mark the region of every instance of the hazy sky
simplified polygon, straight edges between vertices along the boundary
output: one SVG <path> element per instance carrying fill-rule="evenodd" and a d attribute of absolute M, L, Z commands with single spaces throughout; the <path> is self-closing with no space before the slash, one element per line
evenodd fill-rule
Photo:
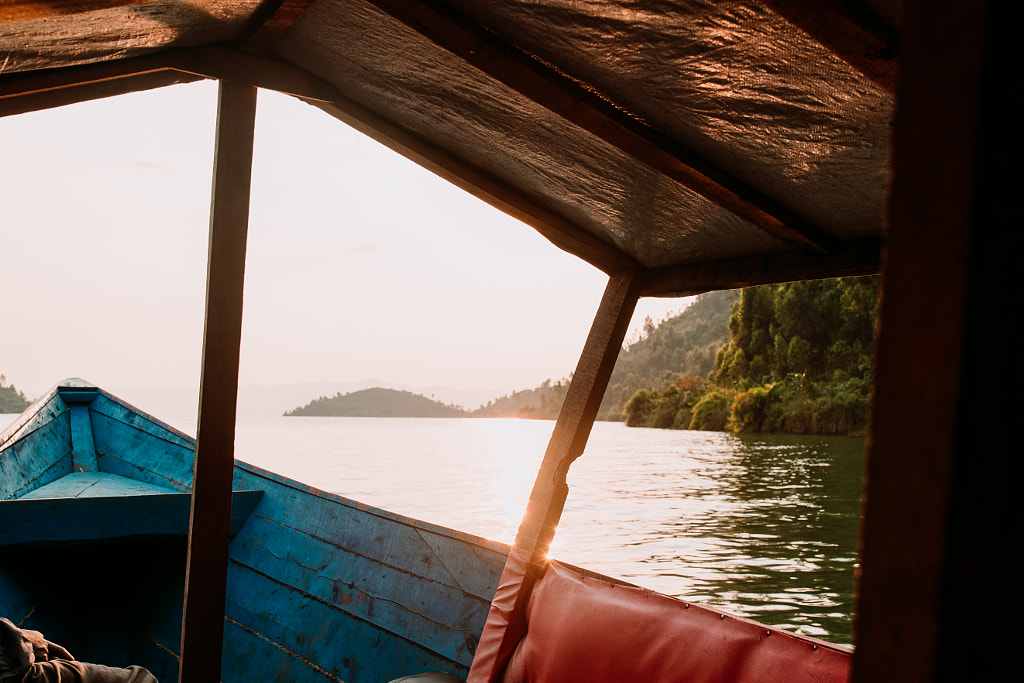
<path fill-rule="evenodd" d="M 532 229 L 468 195 L 309 105 L 263 90 L 259 96 L 246 274 L 240 384 L 267 385 L 328 381 L 347 391 L 359 384 L 458 390 L 437 397 L 464 403 L 464 392 L 499 395 L 572 372 L 607 280 L 603 273 L 554 247 Z M 0 340 L 0 372 L 31 397 L 70 375 L 109 387 L 198 387 L 200 368 L 216 84 L 203 82 L 0 119 L 0 296 L 4 324 Z M 657 320 L 685 306 L 686 300 L 642 299 L 633 329 L 648 315 Z"/>

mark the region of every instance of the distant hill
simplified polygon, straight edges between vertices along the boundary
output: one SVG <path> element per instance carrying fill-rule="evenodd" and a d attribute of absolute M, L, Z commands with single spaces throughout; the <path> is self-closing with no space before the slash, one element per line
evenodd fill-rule
<path fill-rule="evenodd" d="M 19 391 L 13 386 L 6 385 L 6 377 L 0 374 L 0 413 L 20 413 L 30 405 L 30 401 L 26 399 L 24 393 Z"/>
<path fill-rule="evenodd" d="M 740 298 L 737 290 L 723 290 L 702 294 L 680 314 L 667 319 L 656 325 L 649 319 L 645 322 L 644 336 L 620 353 L 599 412 L 598 420 L 622 420 L 623 407 L 638 390 L 661 390 L 670 385 L 680 376 L 705 378 L 715 369 L 717 353 L 730 338 L 729 325 L 732 303 Z"/>
<path fill-rule="evenodd" d="M 536 388 L 516 391 L 488 402 L 471 413 L 471 417 L 505 418 L 556 419 L 568 387 L 569 377 L 553 383 L 550 379 Z"/>
<path fill-rule="evenodd" d="M 739 298 L 736 291 L 717 291 L 700 295 L 682 312 L 657 324 L 648 318 L 641 336 L 620 353 L 597 419 L 614 421 L 622 420 L 625 405 L 638 390 L 659 391 L 672 384 L 680 375 L 704 378 L 715 369 L 716 354 L 729 339 L 729 322 L 732 302 Z M 570 378 L 555 381 L 548 380 L 536 388 L 517 391 L 494 400 L 472 412 L 472 417 L 510 417 L 544 419 L 556 419 L 567 392 Z"/>
<path fill-rule="evenodd" d="M 406 391 L 382 388 L 372 388 L 344 394 L 339 393 L 332 397 L 322 396 L 306 405 L 284 413 L 285 416 L 335 416 L 358 417 L 467 417 L 468 413 L 459 406 L 447 405 L 424 396 Z"/>
<path fill-rule="evenodd" d="M 732 303 L 739 295 L 731 290 L 702 294 L 682 312 L 657 324 L 648 319 L 641 337 L 620 353 L 598 416 L 602 420 L 622 420 L 624 406 L 638 390 L 661 391 L 681 375 L 703 378 L 714 370 L 717 352 L 729 338 L 728 325 Z M 557 380 L 548 380 L 535 388 L 516 391 L 494 399 L 472 411 L 465 411 L 460 406 L 447 405 L 407 391 L 377 388 L 316 399 L 306 406 L 289 411 L 285 415 L 348 416 L 466 417 L 556 419 L 567 391 L 570 377 Z"/>

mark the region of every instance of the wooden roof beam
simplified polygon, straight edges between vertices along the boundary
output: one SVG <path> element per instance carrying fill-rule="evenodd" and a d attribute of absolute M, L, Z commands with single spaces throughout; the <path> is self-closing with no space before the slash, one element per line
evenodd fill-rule
<path fill-rule="evenodd" d="M 794 250 L 770 254 L 651 269 L 647 271 L 642 296 L 665 297 L 689 296 L 709 291 L 794 281 L 877 274 L 880 270 L 881 242 L 873 237 L 848 243 L 826 255 L 812 254 L 802 250 Z"/>
<path fill-rule="evenodd" d="M 424 140 L 414 133 L 344 97 L 334 86 L 299 68 L 279 62 L 217 48 L 197 48 L 174 53 L 168 62 L 178 69 L 201 76 L 244 82 L 304 99 L 359 131 L 443 178 L 460 188 L 532 227 L 560 248 L 581 258 L 606 272 L 640 268 L 635 260 L 564 218 L 541 208 L 527 195 Z"/>
<path fill-rule="evenodd" d="M 0 117 L 47 109 L 97 99 L 176 84 L 201 80 L 205 76 L 177 71 L 168 62 L 168 52 L 139 58 L 43 71 L 11 74 L 0 77 Z"/>
<path fill-rule="evenodd" d="M 856 3 L 850 3 L 839 0 L 759 0 L 766 6 L 800 29 L 827 49 L 891 95 L 896 95 L 896 79 L 897 65 L 896 58 L 897 36 L 894 30 L 866 12 Z"/>
<path fill-rule="evenodd" d="M 12 23 L 93 11 L 140 4 L 145 4 L 157 0 L 3 0 L 0 4 L 0 24 Z"/>
<path fill-rule="evenodd" d="M 821 251 L 829 251 L 833 242 L 831 237 L 781 205 L 653 128 L 645 122 L 498 36 L 433 0 L 368 0 L 376 7 L 493 78 L 622 151 L 645 163 L 717 205 L 745 219 L 773 236 Z"/>
<path fill-rule="evenodd" d="M 249 20 L 243 32 L 243 38 L 235 43 L 238 49 L 249 54 L 258 55 L 265 54 L 280 37 L 291 27 L 313 3 L 313 0 L 265 0 Z"/>

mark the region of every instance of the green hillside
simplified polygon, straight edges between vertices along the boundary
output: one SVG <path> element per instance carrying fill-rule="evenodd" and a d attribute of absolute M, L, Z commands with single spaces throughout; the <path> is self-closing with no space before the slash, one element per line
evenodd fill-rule
<path fill-rule="evenodd" d="M 0 373 L 0 413 L 20 413 L 30 405 L 30 401 L 26 399 L 24 393 L 17 390 L 13 385 L 9 386 L 6 383 L 6 377 Z"/>
<path fill-rule="evenodd" d="M 702 294 L 680 314 L 665 320 L 656 326 L 648 319 L 645 325 L 644 336 L 621 352 L 614 369 L 597 419 L 605 420 L 622 420 L 625 405 L 638 390 L 659 391 L 668 387 L 680 376 L 690 376 L 704 378 L 715 369 L 716 354 L 729 338 L 729 323 L 732 302 L 738 298 L 738 292 L 726 290 Z"/>
<path fill-rule="evenodd" d="M 714 370 L 716 354 L 729 337 L 728 326 L 731 302 L 738 298 L 737 292 L 721 291 L 699 295 L 682 313 L 656 324 L 648 318 L 640 338 L 620 353 L 597 419 L 617 421 L 622 420 L 625 404 L 638 390 L 659 391 L 669 386 L 681 375 L 705 377 Z M 548 380 L 536 388 L 517 391 L 494 400 L 471 413 L 475 417 L 511 417 L 545 419 L 556 419 L 567 391 L 570 377 L 556 381 Z"/>
<path fill-rule="evenodd" d="M 383 388 L 372 388 L 345 394 L 338 393 L 333 397 L 320 397 L 303 406 L 284 413 L 285 416 L 335 416 L 358 417 L 466 417 L 467 413 L 459 406 L 447 405 L 418 394 L 414 394 L 410 392 Z"/>
<path fill-rule="evenodd" d="M 626 425 L 752 432 L 847 434 L 864 432 L 868 419 L 874 344 L 874 328 L 879 292 L 879 280 L 876 276 L 788 283 L 744 289 L 733 307 L 729 322 L 729 342 L 717 353 L 715 370 L 705 379 L 680 373 L 667 387 L 656 391 L 637 390 L 625 407 Z"/>

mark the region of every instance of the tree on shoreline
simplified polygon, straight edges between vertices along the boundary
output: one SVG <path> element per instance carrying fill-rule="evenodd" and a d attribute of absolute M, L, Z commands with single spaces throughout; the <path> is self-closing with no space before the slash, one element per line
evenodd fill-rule
<path fill-rule="evenodd" d="M 0 373 L 0 413 L 20 413 L 32 403 L 26 398 L 23 392 L 19 391 L 12 385 L 8 386 L 4 375 Z"/>
<path fill-rule="evenodd" d="M 874 342 L 874 324 L 880 284 L 877 276 L 787 283 L 743 289 L 729 320 L 730 339 L 717 353 L 715 369 L 702 384 L 700 378 L 680 376 L 662 391 L 636 393 L 624 409 L 627 425 L 755 432 L 846 434 L 864 432 L 868 418 Z"/>

